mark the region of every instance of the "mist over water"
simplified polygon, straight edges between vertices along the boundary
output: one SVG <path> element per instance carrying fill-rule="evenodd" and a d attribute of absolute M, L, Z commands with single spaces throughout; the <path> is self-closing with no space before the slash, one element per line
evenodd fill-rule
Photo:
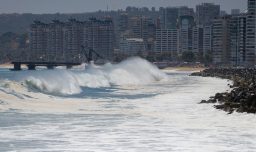
<path fill-rule="evenodd" d="M 60 152 L 67 151 L 82 152 L 86 151 L 107 152 L 120 152 L 143 151 L 151 152 L 162 151 L 168 152 L 172 151 L 183 152 L 221 152 L 228 151 L 232 152 L 251 151 L 256 150 L 256 133 L 255 128 L 256 122 L 255 115 L 239 114 L 228 115 L 224 112 L 216 110 L 210 105 L 202 105 L 198 104 L 202 99 L 206 99 L 218 92 L 222 92 L 229 89 L 227 85 L 229 81 L 215 78 L 189 77 L 189 72 L 167 71 L 162 71 L 143 59 L 137 58 L 132 58 L 117 64 L 108 64 L 100 66 L 89 65 L 71 70 L 60 69 L 12 72 L 5 69 L 0 69 L 0 151 L 37 152 Z"/>

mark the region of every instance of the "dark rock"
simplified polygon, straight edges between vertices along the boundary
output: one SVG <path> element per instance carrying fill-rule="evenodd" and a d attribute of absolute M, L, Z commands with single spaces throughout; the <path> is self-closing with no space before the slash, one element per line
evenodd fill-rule
<path fill-rule="evenodd" d="M 200 102 L 200 104 L 205 103 L 209 103 L 205 100 L 203 100 Z"/>
<path fill-rule="evenodd" d="M 209 98 L 208 103 L 217 103 L 217 100 L 215 99 L 210 99 Z"/>
<path fill-rule="evenodd" d="M 213 77 L 217 77 L 225 79 L 229 79 L 233 81 L 233 85 L 228 84 L 230 88 L 233 88 L 231 92 L 222 93 L 218 93 L 216 94 L 207 101 L 208 100 L 203 100 L 199 103 L 220 103 L 220 105 L 213 106 L 217 109 L 223 110 L 227 112 L 231 115 L 234 111 L 244 113 L 242 112 L 252 113 L 256 113 L 256 69 L 243 69 L 221 68 L 216 68 L 214 69 L 206 69 L 203 71 L 196 73 L 191 74 L 191 75 L 196 76 Z"/>
<path fill-rule="evenodd" d="M 225 105 L 216 105 L 214 106 L 216 109 L 220 109 L 223 110 L 225 107 Z"/>

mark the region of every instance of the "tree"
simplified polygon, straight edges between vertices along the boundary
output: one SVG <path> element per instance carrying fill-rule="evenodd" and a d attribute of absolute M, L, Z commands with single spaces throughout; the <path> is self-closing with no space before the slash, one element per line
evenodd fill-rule
<path fill-rule="evenodd" d="M 211 64 L 213 60 L 212 57 L 212 53 L 211 52 L 207 52 L 204 57 L 204 63 L 207 65 Z"/>
<path fill-rule="evenodd" d="M 27 54 L 26 53 L 29 47 L 27 43 L 28 38 L 28 34 L 20 34 L 9 32 L 0 35 L 0 61 L 1 63 L 6 62 L 20 58 L 23 54 L 23 56 Z"/>
<path fill-rule="evenodd" d="M 189 51 L 186 51 L 182 53 L 182 60 L 186 62 L 194 62 L 195 60 L 195 56 L 193 52 Z"/>

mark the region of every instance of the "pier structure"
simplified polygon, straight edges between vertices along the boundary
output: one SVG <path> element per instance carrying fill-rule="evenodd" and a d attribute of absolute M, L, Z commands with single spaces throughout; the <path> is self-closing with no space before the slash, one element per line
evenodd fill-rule
<path fill-rule="evenodd" d="M 43 66 L 48 68 L 46 69 L 53 69 L 58 66 L 66 66 L 67 69 L 71 69 L 73 66 L 77 66 L 83 64 L 78 62 L 77 63 L 71 62 L 70 63 L 66 62 L 12 62 L 14 68 L 11 70 L 18 71 L 22 70 L 21 66 L 24 65 L 26 65 L 29 71 L 30 70 L 35 70 L 37 66 Z"/>

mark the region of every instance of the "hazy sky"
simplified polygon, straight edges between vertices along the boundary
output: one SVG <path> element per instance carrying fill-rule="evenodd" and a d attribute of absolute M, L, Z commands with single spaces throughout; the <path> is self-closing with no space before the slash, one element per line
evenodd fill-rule
<path fill-rule="evenodd" d="M 157 8 L 161 6 L 182 6 L 186 5 L 190 7 L 195 7 L 195 5 L 204 2 L 213 2 L 221 5 L 221 9 L 228 11 L 233 8 L 238 8 L 242 10 L 245 10 L 247 6 L 247 0 L 0 0 L 0 13 L 55 13 L 59 12 L 60 13 L 69 13 L 90 12 L 100 10 L 106 10 L 108 5 L 110 10 L 124 9 L 128 6 L 135 6 L 140 7 L 144 6 L 149 7 L 153 7 L 153 6 Z"/>

